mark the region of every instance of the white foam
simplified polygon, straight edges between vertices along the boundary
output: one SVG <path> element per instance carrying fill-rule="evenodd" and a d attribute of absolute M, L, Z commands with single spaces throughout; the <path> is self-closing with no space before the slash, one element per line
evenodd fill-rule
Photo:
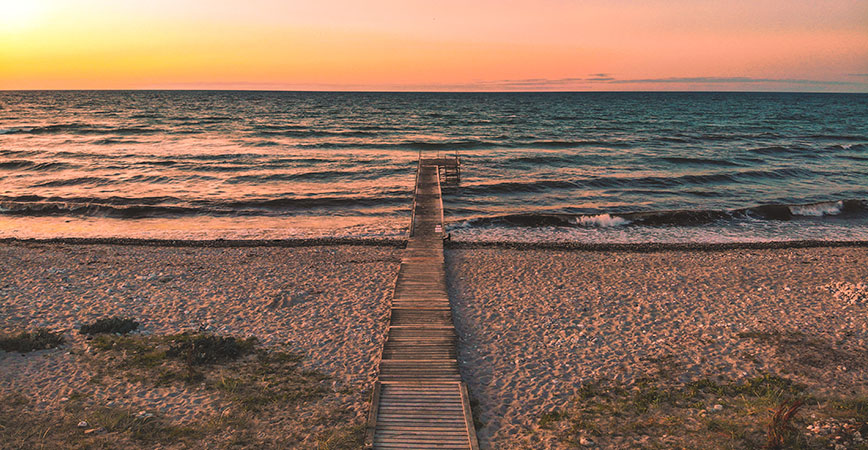
<path fill-rule="evenodd" d="M 827 215 L 836 215 L 840 214 L 843 208 L 843 201 L 838 201 L 836 202 L 825 202 L 807 205 L 791 206 L 789 208 L 792 214 L 800 216 L 821 217 Z"/>
<path fill-rule="evenodd" d="M 22 131 L 25 132 L 29 132 L 33 130 L 33 128 L 21 127 L 22 128 L 12 127 L 10 128 L 0 128 L 0 134 L 4 134 L 20 132 Z"/>
<path fill-rule="evenodd" d="M 614 217 L 609 214 L 599 214 L 601 215 L 587 216 L 583 216 L 577 217 L 576 222 L 579 225 L 593 227 L 611 227 L 625 225 L 631 222 L 627 220 L 617 216 Z"/>

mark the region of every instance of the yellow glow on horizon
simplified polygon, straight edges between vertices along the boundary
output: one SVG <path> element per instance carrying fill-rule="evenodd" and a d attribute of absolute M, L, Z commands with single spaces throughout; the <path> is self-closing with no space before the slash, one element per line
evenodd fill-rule
<path fill-rule="evenodd" d="M 557 0 L 532 0 L 463 2 L 456 0 L 437 2 L 386 0 L 322 0 L 318 2 L 263 0 L 234 1 L 226 0 L 125 0 L 0 0 L 0 89 L 260 88 L 269 89 L 498 90 L 521 89 L 530 80 L 543 80 L 529 89 L 619 90 L 715 87 L 688 81 L 681 85 L 666 79 L 743 78 L 762 81 L 744 86 L 786 86 L 773 80 L 829 81 L 826 87 L 868 91 L 868 42 L 868 3 L 860 0 L 767 0 L 760 2 L 737 0 L 723 4 L 690 0 L 640 0 L 564 2 Z M 613 81 L 586 81 L 596 74 Z"/>

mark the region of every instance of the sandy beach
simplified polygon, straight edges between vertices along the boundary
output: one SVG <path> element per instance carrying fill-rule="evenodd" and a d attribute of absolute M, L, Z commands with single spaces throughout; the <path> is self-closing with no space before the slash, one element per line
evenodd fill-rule
<path fill-rule="evenodd" d="M 868 278 L 868 248 L 810 248 L 806 249 L 750 249 L 715 251 L 659 251 L 655 252 L 480 249 L 448 250 L 447 258 L 456 326 L 461 338 L 459 360 L 464 378 L 478 404 L 473 411 L 481 424 L 478 434 L 482 448 L 571 448 L 538 426 L 540 415 L 567 405 L 581 383 L 610 379 L 629 386 L 638 379 L 660 372 L 662 364 L 673 373 L 666 375 L 684 382 L 705 378 L 739 380 L 765 373 L 777 374 L 805 384 L 811 394 L 865 397 L 868 392 L 868 358 L 864 352 L 868 341 L 868 288 L 864 284 Z M 599 442 L 603 448 L 644 447 L 631 441 Z M 755 337 L 798 335 L 799 339 L 783 342 Z"/>
<path fill-rule="evenodd" d="M 863 247 L 817 248 L 628 251 L 480 248 L 446 249 L 447 268 L 459 345 L 459 367 L 471 393 L 481 448 L 573 448 L 554 431 L 540 426 L 541 416 L 569 405 L 581 384 L 606 379 L 629 386 L 644 377 L 662 375 L 682 383 L 700 379 L 739 380 L 770 372 L 804 384 L 813 396 L 868 396 L 868 361 L 866 357 L 868 298 L 868 249 Z M 156 385 L 119 376 L 104 376 L 94 383 L 102 356 L 76 330 L 82 324 L 107 315 L 132 316 L 142 323 L 135 336 L 154 336 L 198 329 L 222 335 L 255 336 L 265 348 L 286 348 L 301 355 L 302 369 L 321 373 L 326 394 L 289 411 L 269 413 L 257 445 L 316 448 L 334 428 L 363 424 L 387 318 L 391 290 L 402 250 L 394 246 L 229 247 L 225 248 L 8 242 L 0 246 L 0 333 L 43 327 L 63 331 L 67 343 L 57 349 L 24 354 L 0 352 L 0 396 L 23 396 L 22 411 L 35 417 L 61 415 L 70 397 L 85 398 L 85 403 L 159 414 L 170 424 L 201 423 L 223 415 L 231 405 L 220 393 L 193 384 Z M 634 447 L 629 434 L 620 441 L 593 437 L 600 448 Z M 229 446 L 229 436 L 218 435 L 207 438 L 213 447 Z M 125 446 L 149 447 L 123 436 Z"/>
<path fill-rule="evenodd" d="M 401 249 L 388 246 L 333 246 L 282 248 L 194 248 L 151 246 L 20 244 L 0 245 L 0 333 L 40 327 L 63 331 L 67 344 L 58 349 L 21 354 L 0 352 L 0 396 L 22 395 L 27 399 L 26 410 L 35 414 L 58 415 L 70 397 L 85 397 L 88 403 L 160 414 L 170 423 L 206 422 L 225 413 L 228 404 L 215 391 L 181 384 L 155 386 L 147 381 L 132 382 L 121 376 L 105 377 L 99 384 L 91 381 L 99 368 L 89 362 L 94 356 L 85 338 L 77 332 L 80 325 L 104 316 L 133 317 L 142 324 L 138 334 L 155 336 L 200 329 L 220 335 L 256 337 L 264 348 L 284 348 L 301 356 L 301 369 L 323 373 L 328 393 L 317 402 L 309 402 L 286 417 L 273 416 L 261 445 L 315 448 L 323 434 L 336 427 L 360 425 L 367 414 L 369 395 L 383 338 L 391 292 Z"/>

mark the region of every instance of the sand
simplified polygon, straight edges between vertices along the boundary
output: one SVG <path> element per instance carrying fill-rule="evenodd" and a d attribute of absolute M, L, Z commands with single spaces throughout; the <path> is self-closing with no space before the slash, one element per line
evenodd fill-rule
<path fill-rule="evenodd" d="M 660 360 L 677 367 L 679 379 L 719 378 L 737 379 L 775 372 L 809 385 L 813 393 L 868 395 L 868 364 L 864 351 L 868 337 L 868 248 L 820 248 L 794 249 L 663 250 L 658 251 L 473 248 L 446 250 L 447 268 L 459 344 L 459 365 L 473 398 L 481 448 L 566 448 L 538 425 L 540 414 L 564 406 L 580 383 L 608 378 L 627 383 L 660 370 Z M 257 337 L 265 346 L 287 345 L 304 356 L 303 365 L 328 375 L 334 388 L 327 405 L 346 411 L 351 423 L 362 423 L 369 406 L 363 394 L 373 383 L 401 249 L 393 246 L 230 247 L 226 248 L 6 242 L 0 248 L 0 333 L 41 326 L 64 331 L 69 343 L 59 349 L 20 355 L 0 352 L 0 395 L 20 392 L 33 400 L 27 408 L 55 412 L 71 392 L 84 392 L 99 403 L 160 413 L 180 423 L 219 415 L 225 405 L 214 392 L 180 386 L 159 387 L 117 379 L 103 384 L 88 383 L 93 369 L 84 362 L 86 342 L 74 329 L 102 315 L 131 315 L 142 322 L 142 333 L 164 334 L 199 328 L 222 334 Z M 322 431 L 313 412 L 300 411 L 297 423 L 275 425 L 313 436 Z M 747 336 L 802 334 L 813 344 L 794 349 Z"/>
<path fill-rule="evenodd" d="M 7 243 L 0 246 L 0 333 L 40 327 L 64 331 L 68 343 L 59 349 L 22 354 L 0 352 L 0 394 L 20 393 L 32 400 L 29 407 L 37 411 L 56 411 L 72 392 L 84 394 L 99 404 L 160 413 L 177 422 L 200 421 L 221 413 L 225 406 L 213 391 L 177 386 L 157 387 L 116 378 L 101 384 L 89 383 L 94 369 L 84 362 L 88 342 L 76 331 L 80 325 L 106 315 L 130 316 L 141 322 L 140 334 L 168 334 L 201 329 L 224 335 L 255 336 L 265 347 L 282 345 L 304 356 L 303 367 L 328 375 L 334 393 L 327 401 L 348 412 L 354 423 L 364 422 L 368 408 L 367 398 L 359 392 L 370 392 L 384 335 L 390 298 L 401 250 L 392 246 L 327 246 L 284 248 L 186 248 L 149 246 L 81 245 Z"/>
<path fill-rule="evenodd" d="M 460 336 L 459 363 L 472 397 L 478 402 L 473 412 L 483 425 L 477 430 L 481 448 L 560 448 L 564 446 L 537 426 L 540 414 L 565 406 L 580 383 L 607 379 L 628 383 L 659 370 L 660 361 L 679 368 L 678 376 L 686 381 L 705 377 L 737 380 L 765 373 L 778 373 L 805 384 L 816 394 L 868 395 L 868 290 L 863 282 L 868 281 L 868 248 L 814 248 L 798 249 L 633 252 L 484 249 L 448 249 L 447 262 L 456 327 Z M 812 343 L 800 348 L 782 348 L 765 340 L 743 337 L 767 333 L 800 333 Z"/>

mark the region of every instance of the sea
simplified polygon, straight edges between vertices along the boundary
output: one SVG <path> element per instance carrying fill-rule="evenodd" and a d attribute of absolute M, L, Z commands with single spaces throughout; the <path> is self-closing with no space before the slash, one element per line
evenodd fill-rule
<path fill-rule="evenodd" d="M 808 240 L 868 240 L 868 94 L 657 92 L 595 93 L 388 93 L 213 91 L 1 91 L 0 96 L 0 238 L 288 239 L 303 238 L 403 238 L 409 225 L 417 158 L 457 154 L 461 163 L 461 183 L 444 191 L 445 216 L 450 237 L 455 241 L 625 243 L 697 243 Z"/>

